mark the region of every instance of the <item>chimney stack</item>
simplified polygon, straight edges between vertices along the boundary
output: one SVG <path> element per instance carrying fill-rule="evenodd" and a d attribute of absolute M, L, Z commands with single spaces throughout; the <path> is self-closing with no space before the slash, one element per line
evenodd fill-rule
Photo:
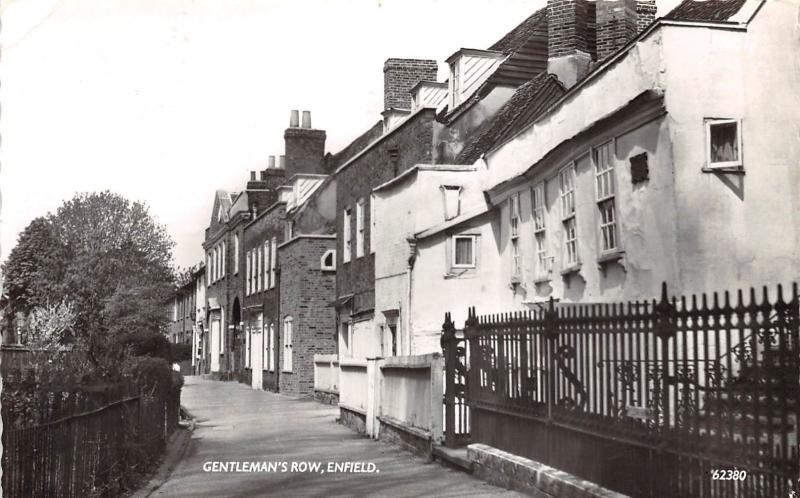
<path fill-rule="evenodd" d="M 587 0 L 547 0 L 548 40 L 548 72 L 556 75 L 565 86 L 569 88 L 586 75 L 594 56 L 595 35 L 594 30 L 595 21 L 594 8 L 594 3 Z"/>
<path fill-rule="evenodd" d="M 291 111 L 290 120 L 290 128 L 297 128 L 299 125 L 299 111 L 297 110 L 293 110 Z"/>
<path fill-rule="evenodd" d="M 656 0 L 637 0 L 636 3 L 637 29 L 637 34 L 649 26 L 655 19 L 656 13 L 657 11 Z"/>
<path fill-rule="evenodd" d="M 270 155 L 269 157 L 268 155 L 268 169 L 274 169 L 275 167 L 275 157 L 274 155 Z"/>
<path fill-rule="evenodd" d="M 310 111 L 303 111 L 303 126 L 298 128 L 296 120 L 298 116 L 297 111 L 292 111 L 292 120 L 289 127 L 284 132 L 285 146 L 285 162 L 284 167 L 286 171 L 285 176 L 287 180 L 291 179 L 294 175 L 303 173 L 308 174 L 327 174 L 324 162 L 325 145 L 326 135 L 325 131 L 311 128 Z"/>
<path fill-rule="evenodd" d="M 411 89 L 421 81 L 436 81 L 438 64 L 436 60 L 388 58 L 384 64 L 384 111 L 391 109 L 411 110 L 412 104 Z"/>

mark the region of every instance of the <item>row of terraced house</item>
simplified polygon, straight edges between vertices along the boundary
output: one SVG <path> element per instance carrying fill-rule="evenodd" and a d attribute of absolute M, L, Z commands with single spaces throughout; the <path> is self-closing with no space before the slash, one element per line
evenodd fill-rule
<path fill-rule="evenodd" d="M 346 393 L 366 389 L 370 369 L 412 368 L 418 358 L 437 359 L 445 311 L 458 323 L 466 321 L 468 305 L 484 313 L 540 310 L 548 301 L 563 305 L 657 298 L 665 281 L 672 293 L 682 295 L 793 281 L 800 272 L 800 50 L 799 5 L 793 0 L 686 0 L 660 18 L 654 0 L 548 0 L 545 5 L 488 48 L 457 48 L 444 62 L 450 74 L 445 82 L 437 81 L 438 61 L 389 58 L 384 65 L 384 108 L 379 121 L 337 154 L 325 151 L 325 132 L 311 127 L 311 113 L 292 111 L 285 137 L 285 153 L 251 176 L 240 193 L 217 191 L 204 244 L 203 299 L 197 297 L 193 339 L 197 371 L 292 395 L 312 395 L 339 403 L 343 420 L 369 433 L 383 426 L 416 426 L 399 415 L 371 420 L 376 405 L 390 400 Z M 370 361 L 395 358 L 377 367 Z M 436 438 L 441 426 L 426 429 Z"/>

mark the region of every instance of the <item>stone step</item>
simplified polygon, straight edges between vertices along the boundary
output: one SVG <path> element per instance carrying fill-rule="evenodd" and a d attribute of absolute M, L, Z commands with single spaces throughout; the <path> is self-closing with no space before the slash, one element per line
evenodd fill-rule
<path fill-rule="evenodd" d="M 467 447 L 451 448 L 439 445 L 434 445 L 433 450 L 434 459 L 438 459 L 442 462 L 470 473 L 472 472 L 472 464 L 467 455 Z"/>

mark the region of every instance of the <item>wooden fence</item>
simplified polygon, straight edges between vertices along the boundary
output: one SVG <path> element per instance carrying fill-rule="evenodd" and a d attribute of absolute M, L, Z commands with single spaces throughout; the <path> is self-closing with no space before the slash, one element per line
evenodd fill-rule
<path fill-rule="evenodd" d="M 551 300 L 548 310 L 477 317 L 473 307 L 465 326 L 465 342 L 455 337 L 455 326 L 446 315 L 442 341 L 447 362 L 446 397 L 446 427 L 455 427 L 459 396 L 468 402 L 471 440 L 530 457 L 615 490 L 637 497 L 668 497 L 788 496 L 799 479 L 798 426 L 800 419 L 800 326 L 797 285 L 785 300 L 781 286 L 771 302 L 766 288 L 760 300 L 752 288 L 746 300 L 741 291 L 733 300 L 729 295 L 669 300 L 665 285 L 660 301 L 620 304 L 555 306 Z M 447 433 L 446 442 L 456 444 L 460 435 Z"/>
<path fill-rule="evenodd" d="M 94 387 L 68 393 L 54 388 L 51 392 L 38 392 L 34 401 L 35 413 L 15 412 L 12 407 L 3 406 L 3 466 L 2 483 L 3 495 L 9 497 L 54 496 L 67 497 L 116 496 L 126 487 L 131 471 L 144 470 L 160 455 L 170 434 L 176 428 L 179 416 L 180 390 L 167 393 L 139 393 L 135 386 L 122 385 Z"/>

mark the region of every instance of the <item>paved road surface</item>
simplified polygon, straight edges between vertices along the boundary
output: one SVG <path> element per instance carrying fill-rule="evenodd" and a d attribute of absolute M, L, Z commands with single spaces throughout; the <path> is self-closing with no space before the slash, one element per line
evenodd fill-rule
<path fill-rule="evenodd" d="M 491 486 L 464 473 L 428 463 L 391 445 L 370 440 L 335 422 L 339 409 L 307 400 L 296 400 L 263 391 L 254 391 L 239 383 L 210 381 L 188 376 L 182 395 L 182 403 L 199 421 L 185 455 L 165 483 L 151 497 L 257 497 L 261 496 L 312 497 L 360 496 L 413 497 L 422 496 L 463 497 L 491 496 L 517 497 L 522 495 Z M 380 472 L 374 473 L 256 472 L 204 472 L 204 463 L 213 461 L 270 462 L 322 462 L 323 468 L 330 462 L 372 462 Z"/>

